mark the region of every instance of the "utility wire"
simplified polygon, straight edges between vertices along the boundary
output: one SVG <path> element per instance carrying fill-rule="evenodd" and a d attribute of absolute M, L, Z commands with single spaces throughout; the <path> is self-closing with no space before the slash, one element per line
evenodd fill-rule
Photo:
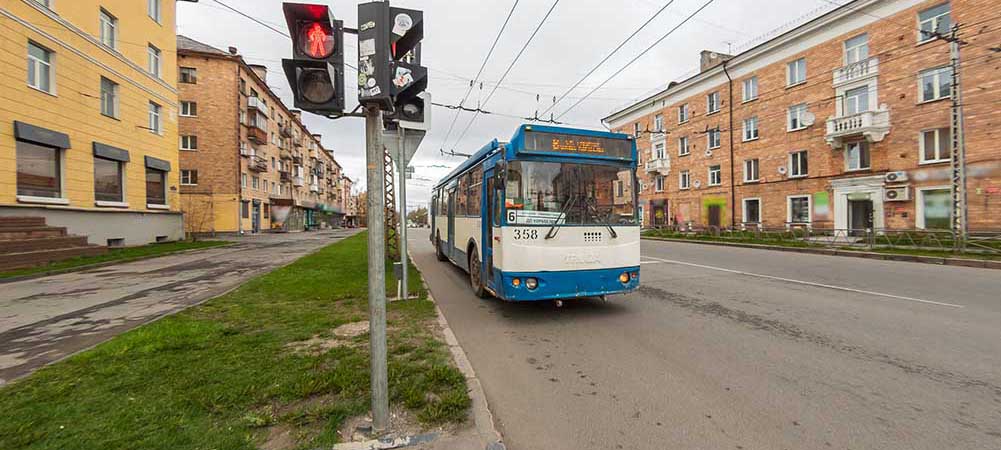
<path fill-rule="evenodd" d="M 475 77 L 470 83 L 470 85 L 465 94 L 458 104 L 462 106 L 468 98 L 475 84 L 481 76 L 499 40 L 506 28 L 520 0 L 515 1 L 496 36 Z M 457 109 L 455 114 L 444 139 L 442 141 L 442 148 L 449 138 L 454 128 L 456 122 L 461 111 Z"/>
<path fill-rule="evenodd" d="M 597 64 L 593 67 L 558 98 L 555 102 L 542 112 L 543 116 L 553 108 L 584 81 L 606 62 L 633 38 L 638 34 L 658 16 L 676 0 L 670 0 L 663 6 L 659 10 L 631 34 L 616 47 Z"/>
<path fill-rule="evenodd" d="M 688 16 L 681 22 L 674 27 L 637 55 L 605 80 L 572 105 L 555 118 L 558 119 L 564 116 L 584 101 L 591 95 L 626 69 L 685 24 L 715 1 L 716 0 L 709 0 Z"/>
<path fill-rule="evenodd" d="M 548 19 L 561 0 L 556 0 L 549 9 L 507 68 L 484 100 L 481 106 L 485 107 L 510 72 Z M 473 114 L 473 116 L 453 145 L 453 149 L 458 146 L 473 124 L 479 116 L 479 112 Z"/>

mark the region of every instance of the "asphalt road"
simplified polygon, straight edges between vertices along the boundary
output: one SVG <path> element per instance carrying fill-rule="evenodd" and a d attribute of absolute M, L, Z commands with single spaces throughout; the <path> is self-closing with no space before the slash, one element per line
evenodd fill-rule
<path fill-rule="evenodd" d="M 28 374 L 40 367 L 97 344 L 135 327 L 224 293 L 253 277 L 289 263 L 309 253 L 352 234 L 359 230 L 339 230 L 303 233 L 267 234 L 239 238 L 235 245 L 173 255 L 117 265 L 23 281 L 0 284 L 0 385 Z"/>
<path fill-rule="evenodd" d="M 568 302 L 559 310 L 551 304 L 515 304 L 473 297 L 463 271 L 436 260 L 424 229 L 412 231 L 412 254 L 484 387 L 507 446 L 513 450 L 560 449 L 1001 449 L 1001 271 L 677 243 L 644 242 L 640 291 L 625 296 Z"/>

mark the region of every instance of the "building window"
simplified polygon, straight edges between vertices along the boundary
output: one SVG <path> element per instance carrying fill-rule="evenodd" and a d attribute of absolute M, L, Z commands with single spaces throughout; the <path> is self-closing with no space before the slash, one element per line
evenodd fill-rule
<path fill-rule="evenodd" d="M 678 148 L 679 156 L 685 156 L 690 154 L 689 139 L 686 135 L 686 137 L 678 137 Z"/>
<path fill-rule="evenodd" d="M 640 136 L 641 132 L 641 126 L 639 122 L 635 122 L 633 128 L 634 128 L 633 135 L 636 139 Z"/>
<path fill-rule="evenodd" d="M 844 41 L 844 61 L 845 65 L 850 65 L 867 59 L 869 55 L 868 38 L 868 34 L 863 34 Z"/>
<path fill-rule="evenodd" d="M 654 119 L 654 131 L 657 132 L 662 132 L 664 129 L 663 115 L 661 114 L 657 114 Z"/>
<path fill-rule="evenodd" d="M 61 198 L 61 187 L 62 165 L 60 149 L 35 144 L 23 141 L 16 141 L 17 189 L 17 195 L 53 198 Z"/>
<path fill-rule="evenodd" d="M 864 86 L 852 89 L 845 92 L 844 97 L 843 113 L 847 116 L 861 113 L 869 110 L 869 86 Z"/>
<path fill-rule="evenodd" d="M 758 139 L 759 135 L 758 126 L 758 119 L 756 116 L 743 120 L 743 141 L 749 141 L 753 140 Z"/>
<path fill-rule="evenodd" d="M 919 97 L 922 102 L 932 101 L 950 97 L 951 93 L 952 73 L 951 66 L 943 67 L 922 71 L 919 76 Z"/>
<path fill-rule="evenodd" d="M 197 103 L 192 101 L 180 101 L 180 115 L 186 117 L 197 117 Z"/>
<path fill-rule="evenodd" d="M 845 157 L 846 170 L 850 171 L 870 169 L 870 151 L 867 142 L 860 141 L 846 144 Z"/>
<path fill-rule="evenodd" d="M 32 42 L 28 42 L 27 67 L 27 83 L 31 87 L 54 95 L 54 66 L 54 53 L 51 51 Z"/>
<path fill-rule="evenodd" d="M 708 174 L 708 186 L 717 186 L 721 185 L 721 165 L 714 165 L 709 167 Z"/>
<path fill-rule="evenodd" d="M 806 125 L 804 122 L 804 117 L 807 112 L 807 103 L 791 106 L 788 111 L 788 131 L 795 131 L 805 129 Z"/>
<path fill-rule="evenodd" d="M 792 86 L 805 83 L 807 76 L 806 58 L 801 58 L 787 64 L 787 86 Z"/>
<path fill-rule="evenodd" d="M 166 205 L 166 172 L 164 171 L 146 167 L 146 200 L 148 205 Z"/>
<path fill-rule="evenodd" d="M 679 189 L 684 190 L 690 188 L 690 175 L 688 170 L 684 170 L 679 172 Z"/>
<path fill-rule="evenodd" d="M 257 190 L 259 189 L 259 182 L 260 180 L 258 176 L 252 176 L 251 179 L 251 185 L 252 189 Z"/>
<path fill-rule="evenodd" d="M 241 215 L 243 219 L 247 219 L 250 218 L 249 207 L 250 209 L 250 202 L 245 200 L 241 202 Z"/>
<path fill-rule="evenodd" d="M 752 223 L 756 224 L 761 222 L 760 214 L 761 208 L 761 200 L 758 198 L 747 198 L 743 200 L 743 212 L 742 223 Z"/>
<path fill-rule="evenodd" d="M 683 123 L 689 121 L 689 106 L 687 103 L 682 105 L 678 109 L 678 124 Z"/>
<path fill-rule="evenodd" d="M 197 84 L 197 69 L 188 67 L 179 67 L 179 82 L 189 84 Z"/>
<path fill-rule="evenodd" d="M 161 57 L 162 53 L 160 49 L 149 43 L 148 48 L 148 65 L 147 70 L 153 75 L 157 77 L 161 77 Z"/>
<path fill-rule="evenodd" d="M 180 138 L 180 150 L 194 151 L 198 149 L 197 136 L 191 135 L 181 135 Z"/>
<path fill-rule="evenodd" d="M 665 146 L 665 142 L 659 142 L 654 145 L 653 159 L 658 160 L 666 158 Z"/>
<path fill-rule="evenodd" d="M 949 128 L 942 128 L 922 131 L 919 141 L 920 163 L 936 163 L 949 161 L 951 158 L 951 132 Z"/>
<path fill-rule="evenodd" d="M 788 199 L 788 207 L 787 222 L 795 224 L 806 224 L 811 222 L 810 203 L 811 203 L 810 196 L 790 196 Z"/>
<path fill-rule="evenodd" d="M 926 229 L 950 229 L 952 221 L 952 197 L 950 188 L 934 188 L 918 189 L 917 200 L 917 206 L 918 210 L 916 224 L 917 228 Z"/>
<path fill-rule="evenodd" d="M 789 177 L 803 177 L 808 175 L 808 152 L 804 150 L 796 152 L 790 154 L 789 171 Z"/>
<path fill-rule="evenodd" d="M 719 111 L 720 105 L 720 95 L 718 91 L 717 92 L 713 92 L 707 95 L 707 115 L 715 113 Z"/>
<path fill-rule="evenodd" d="M 102 8 L 99 15 L 100 41 L 106 46 L 113 49 L 117 49 L 117 35 L 118 19 Z"/>
<path fill-rule="evenodd" d="M 190 186 L 197 185 L 198 181 L 198 174 L 197 170 L 186 170 L 182 169 L 180 175 L 180 184 Z"/>
<path fill-rule="evenodd" d="M 918 42 L 924 42 L 935 39 L 940 35 L 945 35 L 949 33 L 951 25 L 950 12 L 950 3 L 943 3 L 943 4 L 927 9 L 918 13 L 919 28 L 918 37 Z"/>
<path fill-rule="evenodd" d="M 655 179 L 655 192 L 663 192 L 664 190 L 664 176 L 660 175 L 658 175 Z"/>
<path fill-rule="evenodd" d="M 119 104 L 119 85 L 116 83 L 106 78 L 101 77 L 100 93 L 101 105 L 101 113 L 106 116 L 114 118 L 118 118 Z"/>
<path fill-rule="evenodd" d="M 148 123 L 148 127 L 150 132 L 156 134 L 161 134 L 162 130 L 161 125 L 161 106 L 151 101 L 149 102 Z"/>
<path fill-rule="evenodd" d="M 94 166 L 95 200 L 102 202 L 114 202 L 118 203 L 123 202 L 123 163 L 119 161 L 97 157 L 94 157 Z"/>
<path fill-rule="evenodd" d="M 147 0 L 147 4 L 148 16 L 158 23 L 160 23 L 161 19 L 161 0 Z"/>
<path fill-rule="evenodd" d="M 708 131 L 707 134 L 707 144 L 709 149 L 714 149 L 720 147 L 721 138 L 721 134 L 720 129 L 716 128 Z"/>
<path fill-rule="evenodd" d="M 743 101 L 746 102 L 757 99 L 758 97 L 758 79 L 756 76 L 750 78 L 743 81 Z"/>
<path fill-rule="evenodd" d="M 247 174 L 243 173 L 241 175 L 241 187 L 246 188 L 247 186 Z"/>
<path fill-rule="evenodd" d="M 759 159 L 750 159 L 744 161 L 744 182 L 755 182 L 759 181 Z"/>

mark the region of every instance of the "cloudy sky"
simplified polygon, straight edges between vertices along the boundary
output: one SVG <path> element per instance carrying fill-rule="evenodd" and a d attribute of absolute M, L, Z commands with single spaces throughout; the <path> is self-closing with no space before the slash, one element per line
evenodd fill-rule
<path fill-rule="evenodd" d="M 513 15 L 464 105 L 498 113 L 476 117 L 471 113 L 433 107 L 431 129 L 412 162 L 418 178 L 408 183 L 409 207 L 427 203 L 430 185 L 461 162 L 461 158 L 440 155 L 440 150 L 470 153 L 494 138 L 506 140 L 519 124 L 541 112 L 667 3 L 672 3 L 644 29 L 553 109 L 562 122 L 588 128 L 601 128 L 601 118 L 620 107 L 663 88 L 669 81 L 683 79 L 697 71 L 699 50 L 738 52 L 834 7 L 831 0 L 714 0 L 710 5 L 583 102 L 567 112 L 572 105 L 709 0 L 561 0 L 503 82 L 496 84 L 555 0 L 518 0 Z M 457 105 L 469 89 L 515 0 L 398 0 L 392 5 L 425 11 L 424 64 L 430 71 L 429 89 L 435 102 Z M 222 49 L 234 45 L 249 63 L 268 66 L 268 84 L 291 106 L 290 90 L 281 70 L 281 59 L 291 55 L 290 40 L 225 8 L 224 3 L 282 30 L 286 28 L 279 0 L 202 0 L 198 3 L 178 3 L 178 33 Z M 333 150 L 348 176 L 364 187 L 364 119 L 345 118 L 334 121 L 307 114 L 304 121 L 313 132 L 322 134 L 325 147 Z M 357 0 L 311 0 L 329 5 L 346 26 L 356 27 Z M 348 35 L 345 61 L 356 61 L 356 40 Z M 350 90 L 346 96 L 349 110 L 356 104 L 356 93 Z"/>

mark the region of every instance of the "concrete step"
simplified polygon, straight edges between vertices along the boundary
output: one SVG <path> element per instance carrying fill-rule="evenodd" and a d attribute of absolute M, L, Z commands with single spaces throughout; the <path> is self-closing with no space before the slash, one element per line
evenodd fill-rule
<path fill-rule="evenodd" d="M 57 249 L 40 250 L 25 252 L 0 254 L 0 271 L 3 271 L 36 266 L 77 257 L 99 255 L 107 252 L 107 248 L 103 246 L 90 245 L 82 247 L 72 247 Z"/>
<path fill-rule="evenodd" d="M 10 217 L 4 216 L 0 216 L 0 229 L 4 228 L 13 227 L 17 228 L 22 227 L 27 227 L 46 226 L 46 220 L 42 217 L 33 217 L 11 216 Z"/>
<path fill-rule="evenodd" d="M 52 237 L 61 237 L 67 235 L 65 227 L 33 226 L 25 227 L 6 227 L 0 228 L 0 241 L 11 240 L 19 240 Z"/>
<path fill-rule="evenodd" d="M 0 240 L 0 255 L 10 253 L 20 253 L 41 250 L 57 249 L 73 247 L 84 247 L 88 245 L 87 237 L 83 236 L 71 236 L 65 236 L 49 237 L 29 239 L 5 240 Z"/>

